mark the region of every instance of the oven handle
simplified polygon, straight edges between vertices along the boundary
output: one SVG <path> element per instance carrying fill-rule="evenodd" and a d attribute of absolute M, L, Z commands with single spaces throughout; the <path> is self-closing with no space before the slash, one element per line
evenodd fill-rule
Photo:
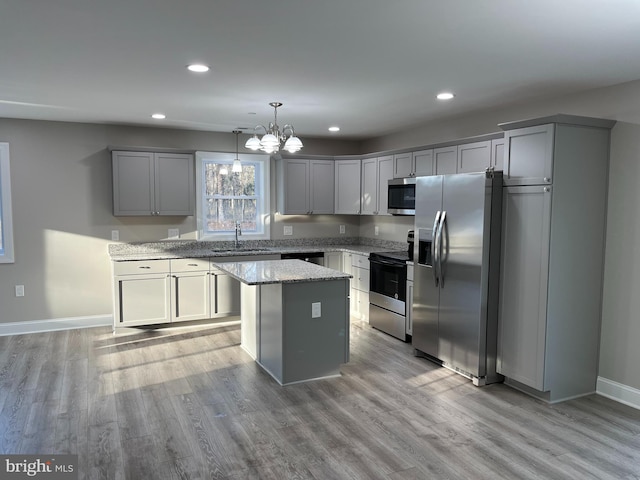
<path fill-rule="evenodd" d="M 401 263 L 397 262 L 374 259 L 369 258 L 370 263 L 378 264 L 387 266 L 391 266 L 395 267 L 402 268 L 406 267 L 406 263 Z"/>

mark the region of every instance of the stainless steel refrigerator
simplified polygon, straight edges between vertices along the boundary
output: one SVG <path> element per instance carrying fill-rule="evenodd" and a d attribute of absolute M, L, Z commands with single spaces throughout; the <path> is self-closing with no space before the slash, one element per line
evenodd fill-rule
<path fill-rule="evenodd" d="M 501 381 L 502 377 L 496 373 L 497 321 L 498 315 L 502 188 L 502 171 L 490 171 L 479 173 L 417 177 L 416 187 L 414 261 L 413 336 L 412 341 L 417 355 L 423 355 L 472 379 L 475 385 L 481 385 Z"/>

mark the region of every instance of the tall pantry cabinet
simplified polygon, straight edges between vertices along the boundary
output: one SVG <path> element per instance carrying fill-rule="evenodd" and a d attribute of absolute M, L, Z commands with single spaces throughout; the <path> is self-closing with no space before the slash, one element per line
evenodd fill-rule
<path fill-rule="evenodd" d="M 499 125 L 505 132 L 505 151 L 500 306 L 497 370 L 506 377 L 506 383 L 550 402 L 560 401 L 594 392 L 596 388 L 601 311 L 610 129 L 614 121 L 564 115 Z"/>

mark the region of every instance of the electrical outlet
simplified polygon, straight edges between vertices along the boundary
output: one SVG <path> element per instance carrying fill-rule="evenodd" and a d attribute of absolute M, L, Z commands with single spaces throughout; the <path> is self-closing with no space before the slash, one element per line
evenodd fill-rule
<path fill-rule="evenodd" d="M 321 302 L 314 302 L 311 304 L 312 308 L 312 318 L 317 318 L 321 317 Z"/>
<path fill-rule="evenodd" d="M 377 236 L 379 235 L 379 228 L 376 224 L 376 226 L 374 226 L 374 235 Z"/>
<path fill-rule="evenodd" d="M 120 237 L 119 236 L 119 230 L 112 230 L 111 233 L 111 240 L 114 241 L 119 241 Z"/>
<path fill-rule="evenodd" d="M 345 234 L 346 230 L 345 225 L 340 225 L 339 228 L 339 233 L 341 234 Z"/>
<path fill-rule="evenodd" d="M 168 238 L 171 239 L 179 239 L 180 237 L 179 229 L 168 229 Z"/>
<path fill-rule="evenodd" d="M 294 235 L 293 234 L 293 227 L 289 225 L 285 225 L 283 228 L 283 235 L 288 236 Z"/>
<path fill-rule="evenodd" d="M 15 296 L 18 297 L 24 297 L 25 294 L 24 285 L 16 285 L 15 288 Z"/>

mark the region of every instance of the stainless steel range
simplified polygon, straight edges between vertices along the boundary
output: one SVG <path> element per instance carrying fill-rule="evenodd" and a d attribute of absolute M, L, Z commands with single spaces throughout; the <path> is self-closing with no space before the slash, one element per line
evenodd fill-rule
<path fill-rule="evenodd" d="M 394 251 L 392 252 L 383 252 L 371 253 L 369 258 L 370 264 L 370 296 L 369 322 L 371 326 L 400 339 L 406 342 L 406 286 L 408 251 Z"/>

